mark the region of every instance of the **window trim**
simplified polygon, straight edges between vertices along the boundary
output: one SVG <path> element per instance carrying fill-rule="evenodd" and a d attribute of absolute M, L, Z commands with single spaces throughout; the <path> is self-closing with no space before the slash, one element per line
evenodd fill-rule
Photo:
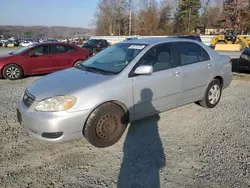
<path fill-rule="evenodd" d="M 28 56 L 31 51 L 37 48 L 46 46 L 47 45 L 49 50 L 49 53 L 47 54 L 39 55 L 38 57 L 44 56 L 47 55 L 51 55 L 51 45 L 50 44 L 40 44 L 42 45 L 37 45 L 33 47 L 26 51 L 26 56 Z"/>
<path fill-rule="evenodd" d="M 153 46 L 149 49 L 146 52 L 138 61 L 131 70 L 128 75 L 129 78 L 140 76 L 142 75 L 138 75 L 134 74 L 134 72 L 141 64 L 142 59 L 145 58 L 145 57 L 149 51 L 153 49 L 153 48 L 157 48 L 159 46 L 169 44 L 171 46 L 171 50 L 173 54 L 173 57 L 175 61 L 175 66 L 171 67 L 173 68 L 167 69 L 166 69 L 154 72 L 151 74 L 159 72 L 173 69 L 179 67 L 179 63 L 176 52 L 174 42 L 166 42 L 158 44 L 157 44 Z"/>
<path fill-rule="evenodd" d="M 59 54 L 65 54 L 70 53 L 77 52 L 77 49 L 72 46 L 64 44 L 50 44 L 50 53 L 54 55 Z M 74 49 L 74 51 L 72 52 L 68 52 L 68 51 L 61 53 L 52 53 L 52 49 L 53 45 L 56 46 L 62 46 L 66 49 L 70 48 L 69 47 Z"/>
<path fill-rule="evenodd" d="M 191 65 L 204 62 L 207 61 L 211 61 L 211 57 L 209 53 L 199 44 L 195 42 L 185 41 L 178 41 L 178 42 L 174 42 L 175 49 L 177 57 L 179 63 L 178 63 L 180 67 L 188 66 Z M 198 61 L 184 65 L 183 66 L 180 58 L 180 53 L 178 49 L 178 47 L 179 43 L 189 43 L 197 45 L 201 48 L 202 57 L 203 55 L 204 50 L 207 54 L 209 58 L 210 59 L 199 61 Z"/>

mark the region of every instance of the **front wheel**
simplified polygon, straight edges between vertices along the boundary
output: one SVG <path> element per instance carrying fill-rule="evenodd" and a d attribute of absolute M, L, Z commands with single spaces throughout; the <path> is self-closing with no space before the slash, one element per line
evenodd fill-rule
<path fill-rule="evenodd" d="M 98 148 L 105 148 L 114 145 L 121 138 L 125 131 L 128 123 L 126 116 L 126 114 L 122 108 L 116 104 L 108 102 L 102 105 L 95 109 L 89 117 L 86 123 L 84 128 L 83 133 L 88 142 L 94 146 Z"/>
<path fill-rule="evenodd" d="M 222 86 L 219 80 L 218 79 L 214 79 L 208 86 L 204 97 L 199 103 L 202 107 L 207 108 L 213 108 L 217 106 L 220 101 L 222 93 Z"/>
<path fill-rule="evenodd" d="M 12 64 L 8 65 L 3 69 L 3 77 L 6 79 L 13 80 L 17 80 L 21 78 L 22 78 L 23 74 L 23 72 L 21 68 L 18 65 Z"/>

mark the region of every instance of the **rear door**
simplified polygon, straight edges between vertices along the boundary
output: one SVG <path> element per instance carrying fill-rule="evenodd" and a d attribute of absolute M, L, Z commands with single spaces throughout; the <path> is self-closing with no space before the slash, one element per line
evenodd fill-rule
<path fill-rule="evenodd" d="M 61 70 L 67 68 L 72 67 L 74 62 L 72 62 L 73 57 L 74 59 L 74 54 L 76 51 L 76 49 L 68 45 L 58 44 L 51 44 L 51 51 L 53 63 L 54 68 L 57 70 Z"/>
<path fill-rule="evenodd" d="M 47 45 L 43 44 L 45 45 L 40 45 L 33 48 L 29 51 L 27 52 L 32 52 L 36 55 L 32 57 L 27 56 L 29 55 L 27 54 L 26 59 L 27 66 L 29 70 L 30 73 L 33 74 L 45 73 L 52 72 L 55 70 L 53 65 L 52 58 L 50 52 L 50 46 L 46 44 Z"/>
<path fill-rule="evenodd" d="M 203 97 L 206 88 L 209 82 L 211 81 L 213 73 L 213 67 L 214 65 L 208 54 L 202 46 L 196 43 L 192 42 L 177 42 L 175 44 L 181 67 L 182 77 L 181 87 L 182 91 L 181 96 L 181 101 L 180 99 L 181 104 L 186 103 L 195 102 L 198 98 Z"/>

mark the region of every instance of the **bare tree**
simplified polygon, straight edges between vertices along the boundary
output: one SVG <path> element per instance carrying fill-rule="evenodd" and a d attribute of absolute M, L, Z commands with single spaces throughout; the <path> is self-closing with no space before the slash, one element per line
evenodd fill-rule
<path fill-rule="evenodd" d="M 245 27 L 249 22 L 249 0 L 225 0 L 223 3 L 223 17 L 227 25 L 231 28 L 241 31 L 241 35 L 242 34 L 245 32 Z"/>

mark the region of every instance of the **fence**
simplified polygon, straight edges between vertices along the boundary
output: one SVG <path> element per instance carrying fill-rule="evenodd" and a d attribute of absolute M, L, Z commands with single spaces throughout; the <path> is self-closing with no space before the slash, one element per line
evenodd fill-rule
<path fill-rule="evenodd" d="M 120 42 L 126 39 L 127 38 L 129 38 L 129 36 L 92 36 L 91 39 L 105 39 L 112 44 L 115 43 Z M 207 36 L 203 35 L 205 36 L 201 36 L 201 39 L 204 44 L 209 45 L 211 41 L 214 36 L 212 35 Z M 135 36 L 139 39 L 147 38 L 158 37 L 169 37 L 167 36 Z M 249 37 L 250 39 L 250 35 L 241 35 L 247 37 Z"/>

